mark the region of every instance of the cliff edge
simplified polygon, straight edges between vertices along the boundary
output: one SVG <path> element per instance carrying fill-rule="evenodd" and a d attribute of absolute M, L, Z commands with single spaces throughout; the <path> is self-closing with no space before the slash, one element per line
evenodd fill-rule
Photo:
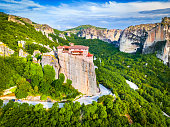
<path fill-rule="evenodd" d="M 42 66 L 47 65 L 47 64 L 54 67 L 56 74 L 56 80 L 61 72 L 62 73 L 65 75 L 65 81 L 68 79 L 72 80 L 72 86 L 80 92 L 88 96 L 96 95 L 99 91 L 98 87 L 97 87 L 95 70 L 93 60 L 93 55 L 88 52 L 89 47 L 85 46 L 77 45 L 74 45 L 70 46 L 58 46 L 57 48 L 57 52 L 52 52 L 56 55 L 47 54 L 43 54 L 41 62 Z"/>

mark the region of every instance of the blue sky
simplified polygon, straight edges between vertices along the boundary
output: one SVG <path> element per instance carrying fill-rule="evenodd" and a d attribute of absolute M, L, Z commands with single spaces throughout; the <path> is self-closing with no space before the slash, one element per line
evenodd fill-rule
<path fill-rule="evenodd" d="M 48 24 L 54 28 L 61 30 L 72 28 L 81 25 L 90 24 L 95 26 L 102 27 L 110 29 L 123 29 L 131 25 L 135 25 L 139 24 L 160 22 L 162 18 L 166 16 L 170 16 L 170 0 L 156 0 L 152 1 L 142 0 L 138 1 L 134 0 L 113 0 L 115 1 L 109 0 L 0 0 L 0 11 L 11 14 L 28 18 L 35 22 L 43 24 Z"/>

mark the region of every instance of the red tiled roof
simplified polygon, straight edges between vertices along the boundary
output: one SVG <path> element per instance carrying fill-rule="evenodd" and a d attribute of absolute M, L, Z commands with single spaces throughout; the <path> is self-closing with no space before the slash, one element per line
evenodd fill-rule
<path fill-rule="evenodd" d="M 93 57 L 93 54 L 88 53 L 87 57 Z"/>
<path fill-rule="evenodd" d="M 75 46 L 58 46 L 57 49 L 67 48 L 70 49 L 89 49 L 89 47 L 87 46 L 77 45 L 73 45 Z"/>
<path fill-rule="evenodd" d="M 76 52 L 83 53 L 83 51 L 73 51 L 71 52 Z"/>
<path fill-rule="evenodd" d="M 69 48 L 71 46 L 58 46 L 57 49 Z"/>
<path fill-rule="evenodd" d="M 73 45 L 75 46 L 70 46 L 69 49 L 89 49 L 89 47 L 87 46 L 77 45 Z"/>

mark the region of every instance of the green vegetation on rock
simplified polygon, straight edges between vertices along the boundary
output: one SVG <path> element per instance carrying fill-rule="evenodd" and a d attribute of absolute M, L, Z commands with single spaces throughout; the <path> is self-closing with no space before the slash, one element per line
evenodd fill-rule
<path fill-rule="evenodd" d="M 0 65 L 1 63 L 0 70 L 0 80 L 3 82 L 0 82 L 0 92 L 13 86 L 17 86 L 16 91 L 15 89 L 15 94 L 18 99 L 25 98 L 29 95 L 35 96 L 38 95 L 44 94 L 51 97 L 53 99 L 57 100 L 68 99 L 72 99 L 76 97 L 76 96 L 80 94 L 78 91 L 71 86 L 71 80 L 68 80 L 67 83 L 63 83 L 65 78 L 63 74 L 59 74 L 61 75 L 60 78 L 62 79 L 57 79 L 58 82 L 56 82 L 55 77 L 55 71 L 53 67 L 48 65 L 45 65 L 42 69 L 42 66 L 36 63 L 34 63 L 30 60 L 28 60 L 25 58 L 20 58 L 16 56 L 6 57 L 4 58 L 0 56 Z"/>
<path fill-rule="evenodd" d="M 40 43 L 46 45 L 52 44 L 52 41 L 51 41 L 44 35 L 40 32 L 36 31 L 34 27 L 31 24 L 25 23 L 25 25 L 23 25 L 10 21 L 8 21 L 8 15 L 3 13 L 1 13 L 0 16 L 0 41 L 8 45 L 8 47 L 16 51 L 18 51 L 19 47 L 18 46 L 18 41 L 22 41 L 21 40 L 28 42 L 33 42 Z M 28 51 L 30 50 L 25 50 Z"/>
<path fill-rule="evenodd" d="M 103 28 L 90 25 L 83 25 L 70 29 L 65 30 L 68 31 L 72 31 L 76 30 L 77 31 L 90 28 L 99 29 L 105 29 L 107 28 Z"/>
<path fill-rule="evenodd" d="M 119 127 L 123 126 L 124 127 L 140 127 L 144 126 L 149 127 L 166 127 L 170 126 L 169 117 L 163 115 L 162 110 L 170 116 L 170 99 L 169 95 L 170 77 L 170 69 L 160 60 L 153 54 L 146 55 L 138 54 L 128 54 L 120 52 L 111 44 L 95 39 L 95 40 L 79 38 L 75 35 L 70 36 L 72 37 L 67 37 L 68 40 L 61 44 L 66 44 L 72 42 L 78 45 L 90 46 L 89 50 L 97 59 L 93 61 L 97 67 L 96 72 L 97 80 L 98 84 L 102 84 L 113 92 L 116 96 L 116 98 L 110 95 L 103 96 L 98 99 L 98 101 L 88 105 L 82 105 L 78 102 L 72 103 L 74 102 L 65 103 L 63 108 L 59 108 L 58 103 L 54 103 L 53 107 L 47 110 L 43 108 L 43 105 L 39 104 L 34 106 L 26 103 L 21 104 L 11 101 L 2 108 L 2 102 L 0 99 L 0 126 L 58 126 L 67 126 L 86 127 L 90 126 L 95 127 L 113 127 L 111 126 Z M 20 58 L 14 55 L 10 57 L 0 57 L 0 92 L 17 84 L 17 88 L 15 92 L 17 98 L 24 98 L 28 95 L 40 95 L 42 100 L 46 100 L 47 96 L 53 99 L 58 100 L 66 99 L 72 101 L 73 98 L 80 94 L 78 91 L 71 86 L 72 82 L 71 80 L 67 80 L 65 84 L 65 74 L 59 74 L 59 79 L 55 79 L 55 72 L 53 67 L 47 65 L 42 68 L 42 66 L 32 62 L 30 55 L 25 58 Z M 1 30 L 0 41 L 8 45 L 11 49 L 18 50 L 17 40 L 24 40 L 27 36 L 30 39 L 34 40 L 38 43 L 53 45 L 59 45 L 56 43 L 48 40 L 41 32 L 37 32 L 30 24 L 22 25 L 7 21 L 7 15 L 2 13 L 0 15 Z M 140 89 L 134 90 L 126 83 L 126 79 L 136 84 Z M 53 40 L 58 38 L 59 31 L 55 30 L 55 35 L 51 35 Z M 31 49 L 28 50 L 32 53 Z M 85 29 L 88 26 L 84 26 Z"/>

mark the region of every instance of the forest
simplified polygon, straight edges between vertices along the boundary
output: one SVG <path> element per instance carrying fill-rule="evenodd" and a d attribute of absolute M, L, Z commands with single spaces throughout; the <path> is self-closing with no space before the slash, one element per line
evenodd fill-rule
<path fill-rule="evenodd" d="M 78 102 L 74 103 L 73 102 L 65 103 L 64 108 L 60 108 L 56 102 L 50 110 L 45 110 L 41 104 L 35 106 L 26 104 L 20 104 L 12 102 L 12 101 L 5 106 L 1 108 L 1 119 L 0 126 L 11 126 L 15 123 L 16 126 L 83 126 L 83 127 L 90 126 L 132 126 L 136 127 L 145 126 L 156 126 L 165 127 L 170 125 L 170 121 L 168 117 L 164 116 L 162 112 L 163 111 L 169 114 L 169 94 L 168 96 L 169 89 L 168 87 L 170 71 L 168 67 L 163 64 L 160 60 L 156 58 L 155 54 L 146 55 L 136 54 L 128 54 L 120 52 L 112 45 L 99 40 L 86 40 L 82 38 L 72 37 L 67 39 L 76 44 L 86 45 L 90 47 L 90 52 L 94 54 L 97 59 L 93 61 L 99 67 L 96 70 L 97 78 L 97 82 L 102 84 L 111 90 L 116 96 L 116 100 L 111 96 L 107 95 L 99 98 L 97 103 L 93 101 L 93 104 L 87 105 L 82 105 Z M 133 82 L 137 84 L 139 88 L 138 90 L 131 89 L 125 81 L 126 79 Z M 57 91 L 61 91 L 59 86 L 55 87 L 55 84 L 60 84 L 58 80 L 54 80 L 51 85 Z M 23 72 L 14 69 L 14 73 L 19 72 L 18 76 L 24 74 L 29 77 L 29 72 L 23 70 Z M 43 90 L 40 84 L 40 89 L 42 93 L 46 94 L 49 92 Z M 41 80 L 46 83 L 44 80 L 48 79 L 48 75 Z M 63 81 L 64 76 L 60 75 L 61 79 L 58 79 Z M 37 76 L 37 80 L 36 83 L 40 77 Z M 11 67 L 18 68 L 13 65 Z M 50 82 L 53 80 L 49 78 Z M 32 90 L 34 85 L 32 83 Z M 50 66 L 49 68 L 46 70 L 50 70 Z M 44 74 L 38 74 L 41 75 L 46 75 Z M 37 71 L 38 73 L 42 71 Z M 53 74 L 50 72 L 51 76 Z M 44 71 L 45 72 L 49 74 L 48 72 Z"/>
<path fill-rule="evenodd" d="M 9 88 L 13 86 L 17 86 L 17 88 L 15 92 L 16 97 L 19 99 L 25 98 L 29 95 L 34 96 L 40 95 L 41 96 L 41 100 L 47 100 L 47 96 L 48 97 L 55 100 L 69 99 L 73 99 L 78 95 L 80 94 L 77 90 L 72 87 L 72 81 L 68 79 L 67 79 L 66 83 L 64 83 L 65 77 L 62 73 L 59 75 L 59 79 L 55 79 L 55 71 L 53 67 L 49 65 L 45 65 L 42 69 L 42 66 L 36 63 L 33 63 L 32 58 L 30 55 L 26 58 L 18 57 L 14 55 L 15 56 L 8 57 L 2 58 L 4 57 L 0 57 L 0 87 L 1 85 L 0 89 L 1 95 L 3 90 Z"/>
<path fill-rule="evenodd" d="M 12 127 L 13 126 L 59 126 L 67 127 L 71 126 L 80 127 L 86 127 L 90 126 L 95 127 L 113 127 L 111 126 L 120 127 L 120 126 L 127 127 L 140 127 L 144 126 L 149 127 L 166 127 L 170 126 L 170 118 L 162 114 L 164 112 L 170 115 L 170 98 L 169 94 L 170 78 L 170 70 L 162 61 L 157 58 L 155 54 L 150 54 L 146 55 L 140 54 L 129 54 L 121 52 L 112 44 L 96 39 L 93 40 L 89 39 L 79 38 L 75 35 L 68 37 L 65 41 L 58 37 L 59 32 L 61 31 L 55 30 L 55 35 L 50 35 L 54 40 L 61 39 L 58 43 L 50 41 L 49 39 L 40 32 L 35 31 L 33 27 L 28 24 L 26 26 L 7 21 L 7 15 L 2 13 L 0 16 L 0 34 L 0 41 L 8 45 L 12 50 L 18 51 L 17 41 L 24 40 L 25 38 L 29 38 L 28 45 L 34 39 L 37 43 L 48 44 L 51 46 L 67 45 L 71 42 L 77 45 L 82 45 L 89 46 L 90 53 L 94 54 L 95 58 L 94 63 L 98 68 L 96 69 L 97 83 L 102 84 L 109 89 L 116 95 L 116 99 L 109 95 L 100 97 L 97 102 L 87 105 L 81 104 L 78 102 L 73 103 L 72 101 L 77 95 L 81 94 L 71 86 L 72 81 L 68 80 L 64 83 L 65 78 L 63 74 L 59 74 L 59 79 L 55 79 L 55 72 L 53 67 L 46 65 L 42 68 L 42 66 L 36 63 L 33 63 L 31 55 L 28 55 L 27 58 L 23 58 L 19 57 L 15 54 L 9 57 L 0 57 L 0 92 L 8 88 L 16 85 L 17 87 L 15 94 L 18 99 L 27 97 L 29 95 L 35 96 L 40 95 L 42 100 L 46 100 L 48 97 L 52 99 L 60 101 L 66 98 L 69 102 L 64 104 L 64 108 L 59 108 L 57 101 L 51 109 L 46 109 L 40 104 L 34 106 L 26 103 L 21 104 L 11 101 L 7 105 L 2 106 L 4 101 L 0 100 L 0 126 L 4 127 L 8 126 Z M 126 83 L 126 79 L 136 84 L 140 89 L 134 90 Z M 26 51 L 32 54 L 34 48 L 29 48 L 32 46 L 26 46 Z M 43 47 L 38 47 L 34 44 L 35 50 Z M 42 50 L 46 53 L 46 49 L 42 49 Z"/>
<path fill-rule="evenodd" d="M 18 41 L 22 41 L 21 40 L 26 42 L 26 48 L 22 50 L 31 54 L 32 54 L 34 50 L 38 50 L 42 52 L 43 53 L 48 52 L 48 49 L 37 44 L 49 45 L 50 47 L 51 48 L 56 47 L 60 45 L 67 44 L 68 46 L 68 41 L 63 39 L 57 35 L 61 31 L 55 30 L 56 35 L 52 34 L 53 35 L 48 35 L 53 37 L 53 41 L 49 40 L 45 35 L 43 35 L 41 31 L 36 31 L 33 25 L 27 23 L 21 20 L 26 25 L 22 25 L 11 21 L 8 21 L 8 15 L 2 12 L 0 12 L 0 34 L 0 41 L 6 44 L 8 47 L 16 52 L 18 52 L 20 48 L 18 45 Z M 56 39 L 58 39 L 58 43 L 57 44 Z M 38 43 L 36 44 L 32 43 L 34 42 Z"/>

